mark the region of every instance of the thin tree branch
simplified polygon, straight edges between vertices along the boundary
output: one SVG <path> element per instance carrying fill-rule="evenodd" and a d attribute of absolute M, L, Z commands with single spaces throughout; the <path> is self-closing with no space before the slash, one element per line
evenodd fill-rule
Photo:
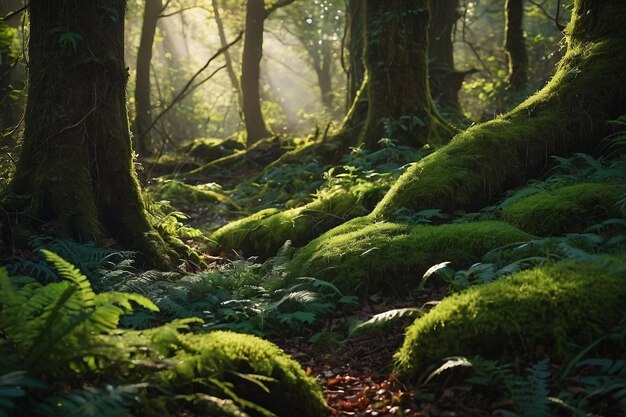
<path fill-rule="evenodd" d="M 0 19 L 0 21 L 7 21 L 23 12 L 30 7 L 30 2 L 22 7 L 21 7 L 21 8 L 9 13 L 5 16 Z"/>
<path fill-rule="evenodd" d="M 537 1 L 533 0 L 528 0 L 531 4 L 537 7 L 545 16 L 556 24 L 557 29 L 562 33 L 566 27 L 559 22 L 559 16 L 561 7 L 560 6 L 560 0 L 558 0 L 557 5 L 556 17 L 554 17 L 544 8 L 545 0 L 542 4 Z"/>
<path fill-rule="evenodd" d="M 221 69 L 225 67 L 224 66 L 215 71 L 207 78 L 194 85 L 193 84 L 196 78 L 218 57 L 225 51 L 240 41 L 243 36 L 243 32 L 240 32 L 234 40 L 228 44 L 222 47 L 212 56 L 208 60 L 203 67 L 198 70 L 191 78 L 172 101 L 162 112 L 158 114 L 147 128 L 141 133 L 140 137 L 142 137 L 153 128 L 160 119 L 168 112 L 172 109 L 174 105 L 183 99 L 189 94 L 189 90 L 193 91 L 200 85 L 205 82 Z"/>
<path fill-rule="evenodd" d="M 198 8 L 206 11 L 210 11 L 209 9 L 203 6 L 189 6 L 191 7 L 186 7 L 167 14 L 161 13 L 158 18 L 163 18 L 170 17 L 175 15 L 180 14 L 186 11 L 194 9 L 198 9 Z"/>
<path fill-rule="evenodd" d="M 493 79 L 494 75 L 487 66 L 474 46 L 466 37 L 466 32 L 467 14 L 468 10 L 467 5 L 464 10 L 462 22 L 463 22 L 462 27 L 462 42 L 468 45 L 468 46 L 479 62 L 485 71 L 486 71 Z"/>
<path fill-rule="evenodd" d="M 279 0 L 273 4 L 269 7 L 265 9 L 265 16 L 266 18 L 278 9 L 294 3 L 297 0 Z"/>

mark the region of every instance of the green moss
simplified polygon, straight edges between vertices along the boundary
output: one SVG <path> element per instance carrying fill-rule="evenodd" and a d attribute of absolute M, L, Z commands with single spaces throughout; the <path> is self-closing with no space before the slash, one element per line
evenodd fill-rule
<path fill-rule="evenodd" d="M 242 150 L 245 148 L 244 144 L 232 138 L 228 139 L 202 138 L 195 140 L 190 144 L 183 148 L 183 152 L 189 155 L 196 160 L 207 162 L 221 158 L 231 154 L 238 150 Z"/>
<path fill-rule="evenodd" d="M 189 171 L 198 168 L 198 163 L 187 155 L 179 155 L 171 153 L 166 153 L 157 158 L 158 157 L 146 157 L 142 159 L 143 170 L 142 175 L 149 177 L 154 177 Z"/>
<path fill-rule="evenodd" d="M 246 255 L 255 255 L 266 257 L 274 255 L 277 251 L 287 240 L 291 240 L 294 246 L 302 246 L 321 234 L 353 217 L 365 215 L 368 211 L 367 202 L 372 200 L 377 201 L 376 194 L 381 190 L 383 186 L 366 183 L 362 183 L 349 189 L 337 188 L 319 195 L 312 202 L 300 207 L 282 211 L 275 209 L 266 209 L 238 221 L 230 223 L 215 232 L 210 238 L 216 243 L 212 250 L 228 253 L 233 249 Z"/>
<path fill-rule="evenodd" d="M 510 225 L 499 222 L 484 222 L 442 225 L 438 226 L 416 226 L 387 222 L 373 222 L 367 218 L 360 218 L 347 223 L 314 240 L 298 252 L 288 267 L 289 276 L 312 276 L 331 281 L 341 289 L 351 291 L 359 287 L 369 292 L 381 289 L 400 289 L 402 284 L 417 286 L 420 277 L 428 268 L 437 263 L 450 260 L 456 268 L 465 267 L 479 261 L 482 255 L 492 249 L 511 243 L 529 240 L 531 236 Z"/>
<path fill-rule="evenodd" d="M 162 374 L 176 390 L 192 389 L 193 381 L 200 382 L 205 378 L 217 378 L 222 381 L 234 383 L 234 392 L 239 396 L 255 403 L 282 417 L 298 416 L 309 417 L 318 417 L 323 415 L 326 408 L 321 388 L 313 378 L 307 377 L 298 363 L 273 344 L 254 336 L 225 332 L 214 332 L 206 334 L 189 334 L 179 337 L 182 348 L 172 360 L 174 368 Z M 256 384 L 237 376 L 236 373 L 260 375 L 260 382 L 268 388 L 268 393 Z"/>
<path fill-rule="evenodd" d="M 502 214 L 504 220 L 530 233 L 541 236 L 558 235 L 566 233 L 583 232 L 589 227 L 604 220 L 621 216 L 617 203 L 618 198 L 625 193 L 625 186 L 597 183 L 584 183 L 559 188 L 552 191 L 542 191 L 524 198 L 504 207 Z"/>
<path fill-rule="evenodd" d="M 418 211 L 425 209 L 438 208 L 448 212 L 479 209 L 500 197 L 503 192 L 541 174 L 553 155 L 567 156 L 577 152 L 589 152 L 610 132 L 606 122 L 626 112 L 626 98 L 622 70 L 626 65 L 626 54 L 618 53 L 626 40 L 626 29 L 619 22 L 626 18 L 626 9 L 622 1 L 610 0 L 597 5 L 590 2 L 577 1 L 572 14 L 574 18 L 568 28 L 568 51 L 561 61 L 553 78 L 545 87 L 510 112 L 492 121 L 478 125 L 458 135 L 446 146 L 416 164 L 405 173 L 375 209 L 375 216 L 386 219 L 397 209 L 403 207 Z"/>
<path fill-rule="evenodd" d="M 479 355 L 490 358 L 498 358 L 504 355 L 532 354 L 539 345 L 545 346 L 559 359 L 563 360 L 597 338 L 623 318 L 626 295 L 626 264 L 623 258 L 601 258 L 592 263 L 582 262 L 569 262 L 523 272 L 491 283 L 474 287 L 464 292 L 446 298 L 426 315 L 420 318 L 408 329 L 403 346 L 396 354 L 396 370 L 406 377 L 415 378 L 429 366 L 438 365 L 443 358 L 458 355 L 466 356 Z"/>
<path fill-rule="evenodd" d="M 178 207 L 187 207 L 191 205 L 222 203 L 234 209 L 240 209 L 240 207 L 226 195 L 214 189 L 211 189 L 210 184 L 204 185 L 192 185 L 176 180 L 168 180 L 154 188 L 159 197 L 167 200 Z"/>

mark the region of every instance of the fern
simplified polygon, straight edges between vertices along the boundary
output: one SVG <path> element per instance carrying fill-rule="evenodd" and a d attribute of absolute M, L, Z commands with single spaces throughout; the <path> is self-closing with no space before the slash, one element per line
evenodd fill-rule
<path fill-rule="evenodd" d="M 403 308 L 401 309 L 396 309 L 387 311 L 376 315 L 366 321 L 359 323 L 352 328 L 349 334 L 350 337 L 366 332 L 377 331 L 402 318 L 417 318 L 424 314 L 420 308 Z"/>
<path fill-rule="evenodd" d="M 136 397 L 141 389 L 146 388 L 146 384 L 134 384 L 132 385 L 123 385 L 117 386 L 107 385 L 102 388 L 87 387 L 62 396 L 54 396 L 49 398 L 42 404 L 35 408 L 35 412 L 42 416 L 49 417 L 129 417 L 130 415 L 129 405 L 136 401 Z"/>
<path fill-rule="evenodd" d="M 27 376 L 26 371 L 15 371 L 0 375 L 0 417 L 7 417 L 11 411 L 15 409 L 16 407 L 15 401 L 26 396 L 27 395 L 26 388 L 42 389 L 46 386 L 39 381 Z"/>
<path fill-rule="evenodd" d="M 467 382 L 480 385 L 492 385 L 496 387 L 504 387 L 516 410 L 512 412 L 507 410 L 497 410 L 496 413 L 507 417 L 551 417 L 548 381 L 550 377 L 549 363 L 547 359 L 537 363 L 533 367 L 526 369 L 526 378 L 519 377 L 514 374 L 510 365 L 504 365 L 496 361 L 487 360 L 480 357 L 465 358 L 460 356 L 449 359 L 441 366 L 430 374 L 425 383 L 429 382 L 435 377 L 447 371 L 461 367 L 472 367 L 476 375 L 466 379 Z"/>
<path fill-rule="evenodd" d="M 88 280 L 74 266 L 51 252 L 43 251 L 44 255 L 67 281 L 42 286 L 38 284 L 29 284 L 17 290 L 13 289 L 5 269 L 0 271 L 0 319 L 2 323 L 2 331 L 21 353 L 27 366 L 44 368 L 53 373 L 65 373 L 71 367 L 93 367 L 93 360 L 98 353 L 87 354 L 90 350 L 99 351 L 106 348 L 106 343 L 102 340 L 96 340 L 94 336 L 111 334 L 117 329 L 120 317 L 133 311 L 133 303 L 154 311 L 158 308 L 149 300 L 136 294 L 108 293 L 98 295 L 94 293 Z"/>
<path fill-rule="evenodd" d="M 43 284 L 58 281 L 58 276 L 53 268 L 51 268 L 44 257 L 38 255 L 43 250 L 55 253 L 69 263 L 75 266 L 85 275 L 93 279 L 98 277 L 104 268 L 112 269 L 121 264 L 130 263 L 135 256 L 135 252 L 117 250 L 112 248 L 98 247 L 92 242 L 84 244 L 65 239 L 58 239 L 37 235 L 29 235 L 27 239 L 29 248 L 35 253 L 31 259 L 15 258 L 8 263 L 7 268 L 13 276 L 20 275 L 31 276 Z"/>
<path fill-rule="evenodd" d="M 585 348 L 562 370 L 559 380 L 560 386 L 566 386 L 570 389 L 562 389 L 558 396 L 550 399 L 556 404 L 571 411 L 575 415 L 626 415 L 626 361 L 622 359 L 606 358 L 584 358 L 601 343 L 605 343 L 605 348 L 612 346 L 620 353 L 626 338 L 626 324 L 623 322 L 610 333 L 598 339 Z M 572 375 L 576 369 L 579 375 Z"/>

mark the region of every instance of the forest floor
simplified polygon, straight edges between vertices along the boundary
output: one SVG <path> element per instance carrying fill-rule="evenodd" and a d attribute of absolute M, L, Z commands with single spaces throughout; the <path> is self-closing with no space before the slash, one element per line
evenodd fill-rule
<path fill-rule="evenodd" d="M 401 320 L 379 332 L 333 343 L 312 343 L 305 339 L 272 339 L 301 364 L 308 374 L 315 377 L 323 387 L 325 398 L 330 409 L 326 417 L 352 416 L 359 417 L 371 416 L 386 417 L 449 417 L 458 416 L 481 417 L 491 415 L 488 403 L 481 399 L 481 404 L 467 405 L 478 400 L 467 396 L 472 387 L 467 384 L 450 384 L 437 398 L 426 390 L 403 382 L 392 372 L 393 356 L 403 342 L 405 329 L 414 319 Z M 377 295 L 370 297 L 359 310 L 348 315 L 329 320 L 324 331 L 331 331 L 351 320 L 360 320 L 392 309 L 433 306 L 444 296 L 443 292 L 421 292 L 402 299 L 384 297 Z M 424 381 L 432 371 L 428 370 L 419 380 Z"/>

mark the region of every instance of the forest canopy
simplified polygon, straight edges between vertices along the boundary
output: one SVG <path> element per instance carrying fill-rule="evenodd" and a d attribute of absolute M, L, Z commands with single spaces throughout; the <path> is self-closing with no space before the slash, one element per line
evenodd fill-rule
<path fill-rule="evenodd" d="M 626 3 L 620 0 L 2 0 L 0 10 L 0 416 L 238 417 L 423 416 L 626 416 L 626 51 Z"/>

